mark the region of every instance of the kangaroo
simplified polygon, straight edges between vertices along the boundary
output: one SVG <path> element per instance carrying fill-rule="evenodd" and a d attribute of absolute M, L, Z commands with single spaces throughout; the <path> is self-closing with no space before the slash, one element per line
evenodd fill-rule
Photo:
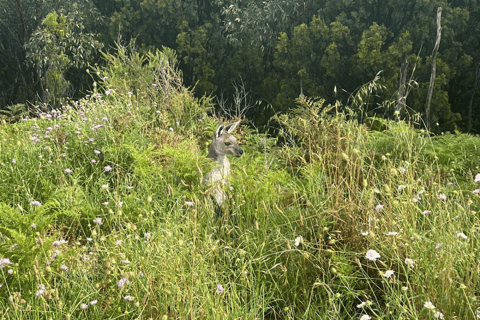
<path fill-rule="evenodd" d="M 210 145 L 207 157 L 217 161 L 220 166 L 215 168 L 206 174 L 203 180 L 203 184 L 212 187 L 212 191 L 211 195 L 215 203 L 215 210 L 218 216 L 221 212 L 221 207 L 225 200 L 225 194 L 224 189 L 228 184 L 228 180 L 230 173 L 230 163 L 227 155 L 231 155 L 235 157 L 241 157 L 243 153 L 242 149 L 238 144 L 236 139 L 231 133 L 236 129 L 241 120 L 227 125 L 220 124 L 215 131 L 211 145 Z"/>

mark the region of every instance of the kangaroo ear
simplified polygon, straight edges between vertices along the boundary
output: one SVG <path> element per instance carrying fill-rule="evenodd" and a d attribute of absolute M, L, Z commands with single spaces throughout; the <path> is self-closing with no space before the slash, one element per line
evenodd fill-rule
<path fill-rule="evenodd" d="M 228 133 L 232 133 L 240 123 L 241 121 L 242 120 L 238 120 L 238 121 L 233 123 L 226 126 L 225 129 L 227 132 Z"/>
<path fill-rule="evenodd" d="M 222 124 L 220 124 L 215 131 L 214 136 L 215 139 L 219 137 L 222 133 L 224 129 L 224 125 Z"/>

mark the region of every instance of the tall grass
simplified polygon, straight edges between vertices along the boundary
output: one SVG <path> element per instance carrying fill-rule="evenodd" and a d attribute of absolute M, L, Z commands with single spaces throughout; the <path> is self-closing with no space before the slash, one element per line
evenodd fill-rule
<path fill-rule="evenodd" d="M 294 114 L 277 117 L 288 143 L 278 148 L 275 140 L 243 127 L 237 135 L 245 151 L 244 157 L 232 160 L 232 174 L 224 216 L 217 218 L 199 180 L 211 167 L 205 156 L 209 140 L 219 120 L 208 117 L 210 99 L 196 99 L 182 84 L 173 53 L 167 50 L 142 56 L 132 49 L 120 47 L 116 55 L 104 54 L 109 66 L 90 71 L 98 81 L 91 95 L 71 105 L 24 121 L 0 125 L 0 259 L 0 315 L 6 319 L 367 319 L 473 319 L 479 317 L 478 231 L 479 227 L 479 138 L 463 135 L 430 138 L 405 123 L 384 121 L 380 132 L 360 123 L 340 105 L 327 106 L 324 101 L 301 98 Z"/>

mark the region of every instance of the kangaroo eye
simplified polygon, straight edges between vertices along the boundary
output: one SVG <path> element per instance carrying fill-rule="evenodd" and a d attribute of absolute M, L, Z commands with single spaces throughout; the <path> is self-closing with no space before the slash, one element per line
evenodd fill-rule
<path fill-rule="evenodd" d="M 226 142 L 224 143 L 226 146 L 230 146 L 231 144 L 231 142 Z"/>

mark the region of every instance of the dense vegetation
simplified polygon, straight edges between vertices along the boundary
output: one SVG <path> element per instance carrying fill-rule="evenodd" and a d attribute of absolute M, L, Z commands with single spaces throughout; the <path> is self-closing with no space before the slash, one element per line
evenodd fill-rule
<path fill-rule="evenodd" d="M 63 105 L 71 98 L 77 100 L 93 89 L 93 82 L 99 79 L 86 73 L 87 67 L 106 63 L 101 59 L 100 50 L 109 52 L 115 48 L 115 41 L 127 45 L 133 37 L 143 53 L 165 46 L 177 51 L 185 85 L 193 86 L 197 97 L 213 95 L 228 113 L 236 115 L 235 99 L 246 95 L 246 116 L 256 122 L 257 127 L 264 128 L 272 115 L 292 111 L 299 96 L 321 97 L 329 103 L 339 100 L 346 103 L 356 89 L 382 71 L 380 81 L 383 88 L 363 106 L 369 114 L 390 118 L 394 117 L 395 103 L 387 105 L 382 102 L 405 98 L 408 112 L 403 118 L 409 120 L 415 112 L 424 113 L 431 72 L 432 52 L 436 38 L 436 14 L 438 6 L 442 8 L 442 35 L 436 63 L 436 74 L 430 124 L 433 132 L 478 131 L 480 107 L 477 89 L 480 58 L 479 38 L 480 4 L 475 0 L 362 0 L 358 1 L 342 0 L 214 0 L 169 0 L 147 1 L 113 0 L 0 0 L 0 49 L 0 107 L 7 115 L 16 115 L 40 103 L 45 111 Z"/>
<path fill-rule="evenodd" d="M 172 49 L 140 54 L 132 47 L 119 47 L 114 54 L 104 54 L 105 65 L 89 70 L 99 80 L 88 95 L 69 106 L 44 112 L 39 108 L 35 117 L 9 124 L 5 119 L 0 127 L 0 312 L 2 319 L 390 319 L 474 319 L 480 317 L 479 291 L 480 169 L 480 139 L 467 134 L 447 134 L 433 138 L 405 123 L 369 117 L 361 124 L 357 111 L 380 84 L 371 81 L 359 89 L 349 105 L 299 97 L 292 113 L 275 117 L 286 145 L 277 148 L 277 141 L 243 126 L 236 134 L 246 154 L 232 161 L 232 174 L 224 214 L 216 219 L 207 190 L 199 181 L 212 166 L 204 156 L 213 131 L 224 120 L 209 116 L 212 106 L 210 98 L 197 99 L 182 83 Z"/>

